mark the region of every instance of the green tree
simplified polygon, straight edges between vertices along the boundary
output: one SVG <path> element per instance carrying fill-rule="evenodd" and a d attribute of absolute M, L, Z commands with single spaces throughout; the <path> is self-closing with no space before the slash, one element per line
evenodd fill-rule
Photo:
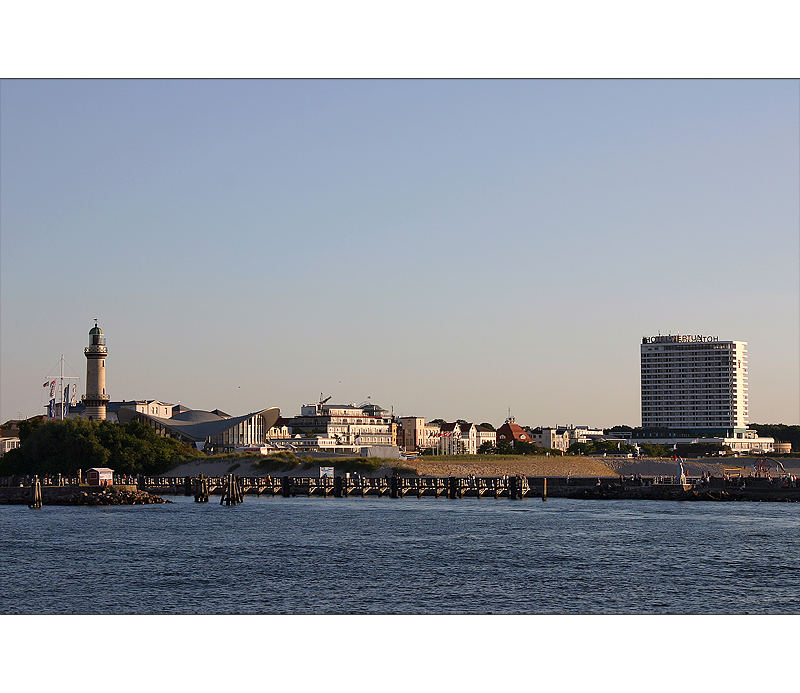
<path fill-rule="evenodd" d="M 106 421 L 91 421 L 80 418 L 70 418 L 63 421 L 50 421 L 32 429 L 18 448 L 0 458 L 0 475 L 21 474 L 73 474 L 79 469 L 108 466 L 120 473 L 158 474 L 183 461 L 202 455 L 192 447 L 170 438 L 162 438 L 150 427 L 138 422 L 117 424 Z"/>

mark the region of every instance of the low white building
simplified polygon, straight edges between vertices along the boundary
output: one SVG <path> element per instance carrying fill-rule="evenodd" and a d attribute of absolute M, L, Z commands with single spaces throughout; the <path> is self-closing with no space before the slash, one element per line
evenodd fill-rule
<path fill-rule="evenodd" d="M 20 439 L 17 437 L 13 437 L 9 436 L 0 438 L 0 457 L 9 451 L 16 448 L 20 447 Z"/>
<path fill-rule="evenodd" d="M 493 447 L 496 447 L 497 435 L 495 430 L 482 425 L 476 425 L 476 441 L 477 449 L 480 449 L 481 445 L 488 443 Z"/>
<path fill-rule="evenodd" d="M 647 444 L 656 444 L 671 448 L 678 445 L 705 443 L 719 444 L 729 447 L 732 452 L 744 454 L 763 454 L 773 452 L 775 448 L 775 440 L 771 437 L 759 437 L 756 431 L 748 429 L 744 431 L 733 431 L 732 435 L 718 436 L 699 435 L 695 436 L 689 435 L 662 437 L 655 435 L 651 437 L 634 437 L 625 442 L 638 445 Z"/>
<path fill-rule="evenodd" d="M 439 453 L 443 455 L 460 455 L 462 454 L 473 455 L 477 454 L 478 442 L 477 428 L 474 423 L 443 423 L 440 428 L 439 441 Z"/>
<path fill-rule="evenodd" d="M 571 444 L 569 432 L 566 428 L 538 427 L 530 431 L 531 442 L 541 447 L 566 452 Z"/>

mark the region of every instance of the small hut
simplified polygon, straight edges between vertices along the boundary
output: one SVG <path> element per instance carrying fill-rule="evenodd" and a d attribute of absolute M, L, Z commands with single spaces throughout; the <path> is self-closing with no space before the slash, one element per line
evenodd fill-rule
<path fill-rule="evenodd" d="M 107 468 L 92 468 L 86 471 L 86 484 L 94 486 L 109 486 L 113 485 L 113 469 Z"/>

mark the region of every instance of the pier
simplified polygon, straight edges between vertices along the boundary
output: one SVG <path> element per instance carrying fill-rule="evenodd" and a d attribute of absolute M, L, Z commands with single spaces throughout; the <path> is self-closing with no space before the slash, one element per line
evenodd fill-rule
<path fill-rule="evenodd" d="M 683 483 L 676 477 L 536 477 L 532 476 L 462 477 L 395 476 L 373 477 L 350 475 L 328 477 L 262 476 L 254 477 L 229 475 L 215 477 L 204 476 L 115 478 L 113 488 L 128 491 L 143 491 L 156 496 L 193 496 L 196 502 L 207 503 L 210 495 L 221 496 L 220 503 L 229 506 L 244 502 L 247 497 L 384 497 L 397 499 L 431 497 L 455 500 L 464 498 L 521 500 L 531 498 L 614 499 L 800 501 L 800 488 L 781 478 L 742 477 L 701 479 L 690 477 Z M 29 504 L 33 509 L 57 503 L 77 490 L 96 493 L 101 487 L 85 485 L 81 478 L 56 477 L 0 477 L 0 504 Z"/>
<path fill-rule="evenodd" d="M 337 498 L 360 497 L 417 498 L 428 497 L 454 499 L 477 498 L 520 500 L 530 498 L 546 499 L 559 497 L 597 499 L 629 498 L 634 499 L 800 501 L 800 488 L 777 478 L 734 477 L 730 478 L 711 477 L 707 482 L 698 477 L 689 477 L 684 484 L 675 476 L 639 477 L 543 477 L 539 476 L 455 477 L 399 476 L 369 477 L 357 475 L 330 477 L 302 477 L 286 476 L 238 477 L 242 498 L 249 496 L 292 497 L 332 497 Z M 139 479 L 139 488 L 160 495 L 193 495 L 185 490 L 198 482 L 193 477 L 144 477 Z M 206 494 L 221 495 L 227 486 L 228 476 L 203 478 Z"/>

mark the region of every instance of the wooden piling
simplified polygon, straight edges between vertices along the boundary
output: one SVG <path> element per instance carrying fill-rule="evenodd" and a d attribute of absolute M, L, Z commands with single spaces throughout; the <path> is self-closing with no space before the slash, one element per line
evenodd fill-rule
<path fill-rule="evenodd" d="M 27 504 L 30 509 L 38 509 L 42 507 L 42 493 L 41 482 L 38 476 L 34 476 L 32 487 L 31 503 Z"/>
<path fill-rule="evenodd" d="M 207 503 L 209 499 L 208 481 L 203 474 L 200 474 L 199 478 L 194 481 L 194 496 L 195 502 L 202 503 Z"/>
<path fill-rule="evenodd" d="M 543 483 L 543 487 L 542 500 L 543 502 L 547 500 L 547 478 L 544 478 Z"/>
<path fill-rule="evenodd" d="M 219 504 L 224 504 L 227 506 L 236 505 L 243 502 L 243 493 L 241 484 L 236 476 L 229 474 L 226 478 L 223 487 L 223 493 Z"/>
<path fill-rule="evenodd" d="M 448 481 L 448 497 L 452 499 L 458 499 L 462 497 L 462 490 L 460 486 L 460 478 L 451 476 Z"/>

